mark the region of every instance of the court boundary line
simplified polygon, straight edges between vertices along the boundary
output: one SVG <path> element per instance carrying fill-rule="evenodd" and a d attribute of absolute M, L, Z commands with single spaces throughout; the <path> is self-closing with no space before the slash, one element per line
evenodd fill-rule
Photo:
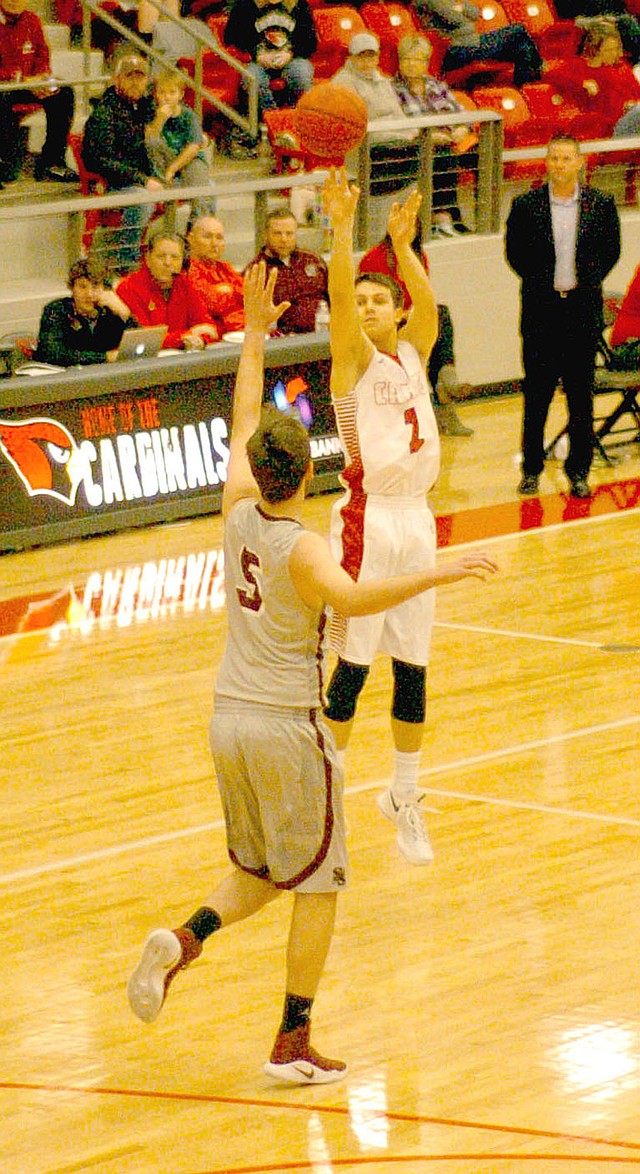
<path fill-rule="evenodd" d="M 75 868 L 101 860 L 224 828 L 223 818 L 186 828 L 177 829 L 128 842 L 109 846 L 86 853 L 0 875 L 0 886 L 6 885 L 40 876 Z M 539 739 L 465 758 L 421 768 L 419 778 L 425 778 L 465 770 L 492 761 L 507 758 L 601 733 L 640 724 L 640 714 L 575 730 L 543 739 Z M 524 810 L 610 825 L 640 829 L 640 819 L 559 807 L 481 794 L 450 791 L 445 789 L 427 788 L 429 794 L 519 810 Z M 355 795 L 390 785 L 389 777 L 345 788 L 345 795 Z"/>
<path fill-rule="evenodd" d="M 518 639 L 529 640 L 533 642 L 556 644 L 582 647 L 610 655 L 610 646 L 605 646 L 602 642 L 588 641 L 576 638 L 561 637 L 507 629 L 494 628 L 477 625 L 435 620 L 433 626 L 451 630 L 457 630 L 484 635 L 504 637 L 511 639 Z"/>
<path fill-rule="evenodd" d="M 257 1097 L 237 1097 L 214 1094 L 119 1088 L 58 1083 L 0 1080 L 0 1090 L 69 1094 L 74 1093 L 92 1096 L 109 1096 L 135 1099 L 169 1101 L 251 1107 L 261 1109 L 272 1108 L 324 1114 L 350 1118 L 352 1110 L 349 1105 L 328 1105 L 316 1103 L 296 1102 Z M 607 1146 L 613 1149 L 627 1149 L 640 1152 L 640 1141 L 613 1140 L 606 1138 L 554 1130 L 544 1130 L 531 1127 L 482 1122 L 389 1110 L 371 1113 L 371 1120 L 380 1117 L 388 1121 L 433 1125 L 503 1134 L 512 1134 L 529 1138 L 577 1142 L 587 1144 Z M 217 1174 L 228 1174 L 225 1170 Z M 640 1156 L 633 1161 L 640 1162 Z"/>

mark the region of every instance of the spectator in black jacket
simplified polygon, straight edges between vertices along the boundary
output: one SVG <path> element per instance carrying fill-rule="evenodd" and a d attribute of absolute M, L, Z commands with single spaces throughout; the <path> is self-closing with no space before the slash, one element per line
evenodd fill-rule
<path fill-rule="evenodd" d="M 111 191 L 163 190 L 163 183 L 156 175 L 146 147 L 146 129 L 154 118 L 155 108 L 153 99 L 149 94 L 149 69 L 147 60 L 128 49 L 117 59 L 113 71 L 113 85 L 107 89 L 87 120 L 83 138 L 82 157 L 86 167 L 103 178 Z M 128 272 L 138 265 L 143 233 L 153 211 L 153 204 L 138 204 L 123 208 L 119 244 L 110 252 L 109 260 L 118 272 Z"/>
<path fill-rule="evenodd" d="M 129 308 L 106 283 L 106 274 L 85 260 L 80 260 L 70 267 L 68 282 L 71 295 L 52 301 L 44 307 L 41 318 L 37 349 L 34 357 L 38 360 L 65 367 L 98 363 L 115 359 L 124 330 L 138 326 L 136 320 L 131 317 Z"/>
<path fill-rule="evenodd" d="M 313 81 L 313 65 L 309 59 L 317 47 L 317 39 L 311 10 L 307 0 L 234 0 L 224 32 L 225 43 L 249 54 L 252 58 L 247 67 L 256 79 L 258 86 L 258 116 L 266 109 L 274 109 L 277 105 L 294 106 L 303 93 L 310 89 Z M 274 80 L 281 80 L 283 86 L 277 102 L 271 87 Z M 237 135 L 235 141 L 249 149 L 256 146 Z M 243 99 L 246 110 L 246 92 Z"/>

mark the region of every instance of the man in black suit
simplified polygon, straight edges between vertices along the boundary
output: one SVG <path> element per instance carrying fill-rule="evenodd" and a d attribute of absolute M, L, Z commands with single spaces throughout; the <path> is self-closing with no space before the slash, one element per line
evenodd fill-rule
<path fill-rule="evenodd" d="M 548 183 L 514 199 L 507 221 L 506 254 L 509 265 L 522 279 L 521 326 L 524 374 L 523 389 L 524 408 L 522 442 L 523 463 L 519 494 L 535 496 L 544 463 L 544 427 L 557 383 L 561 378 L 569 413 L 569 451 L 564 465 L 573 497 L 589 498 L 588 476 L 593 454 L 593 381 L 597 345 L 602 329 L 602 282 L 620 256 L 620 224 L 613 198 L 578 182 L 583 160 L 577 139 L 561 134 L 550 140 L 546 160 Z"/>

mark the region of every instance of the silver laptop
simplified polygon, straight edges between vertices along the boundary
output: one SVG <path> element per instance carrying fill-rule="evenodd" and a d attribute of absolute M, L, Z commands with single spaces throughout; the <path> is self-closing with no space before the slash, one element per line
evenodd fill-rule
<path fill-rule="evenodd" d="M 123 333 L 117 355 L 118 361 L 157 357 L 168 329 L 166 325 L 152 327 L 127 329 Z"/>

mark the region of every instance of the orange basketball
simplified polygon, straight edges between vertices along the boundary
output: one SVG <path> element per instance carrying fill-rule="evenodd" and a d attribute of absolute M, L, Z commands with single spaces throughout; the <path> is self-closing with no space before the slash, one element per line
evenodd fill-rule
<path fill-rule="evenodd" d="M 328 82 L 314 86 L 300 98 L 294 112 L 294 124 L 300 143 L 309 153 L 329 162 L 341 164 L 346 154 L 361 142 L 366 132 L 368 117 L 366 104 L 357 94 L 346 88 Z"/>

